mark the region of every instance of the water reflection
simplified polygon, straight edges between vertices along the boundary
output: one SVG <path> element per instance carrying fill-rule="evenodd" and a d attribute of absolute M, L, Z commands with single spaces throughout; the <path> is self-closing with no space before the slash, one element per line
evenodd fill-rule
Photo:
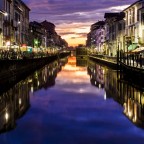
<path fill-rule="evenodd" d="M 17 84 L 12 88 L 6 92 L 1 94 L 0 97 L 0 131 L 2 132 L 6 130 L 8 130 L 15 127 L 16 125 L 16 119 L 19 118 L 26 112 L 30 105 L 29 96 L 29 83 L 27 78 L 25 81 L 22 81 Z"/>
<path fill-rule="evenodd" d="M 91 92 L 91 87 L 88 86 L 89 80 L 93 86 L 99 89 L 105 90 L 104 99 L 105 100 L 112 98 L 122 106 L 124 115 L 132 121 L 136 125 L 142 127 L 144 126 L 144 90 L 139 87 L 129 83 L 123 79 L 121 79 L 121 75 L 114 71 L 105 67 L 103 67 L 91 61 L 86 62 L 87 70 L 86 72 L 86 67 L 82 67 L 85 65 L 76 66 L 76 57 L 73 56 L 68 59 L 67 58 L 56 61 L 52 63 L 37 71 L 32 75 L 21 81 L 15 85 L 6 92 L 0 93 L 0 132 L 6 131 L 16 127 L 16 120 L 24 115 L 30 107 L 30 93 L 32 93 L 42 89 L 47 89 L 55 85 L 55 81 L 58 73 L 59 75 L 59 84 L 57 88 L 63 90 L 63 92 L 69 92 L 69 95 L 72 91 L 75 95 L 79 93 L 84 94 Z M 59 73 L 62 69 L 63 73 Z M 68 77 L 65 81 L 64 77 Z M 89 79 L 86 81 L 83 79 Z M 66 85 L 63 87 L 64 83 Z M 71 85 L 75 85 L 72 87 Z M 63 101 L 62 104 L 63 106 Z"/>
<path fill-rule="evenodd" d="M 115 71 L 112 70 L 105 67 L 103 67 L 91 61 L 89 61 L 88 64 L 88 72 L 90 76 L 90 78 L 91 84 L 99 88 L 105 88 L 105 93 L 104 97 L 105 101 L 107 98 L 112 98 L 116 101 L 123 106 L 124 110 L 123 111 L 124 115 L 136 125 L 140 127 L 144 127 L 144 89 L 141 87 L 132 83 L 130 83 L 122 78 L 124 77 Z"/>
<path fill-rule="evenodd" d="M 26 113 L 30 106 L 30 93 L 33 92 L 34 92 L 42 88 L 47 89 L 50 87 L 55 85 L 55 79 L 57 75 L 58 72 L 61 71 L 61 67 L 67 62 L 67 58 L 63 59 L 62 58 L 59 62 L 57 61 L 54 62 L 37 71 L 33 74 L 28 77 L 24 80 L 22 80 L 18 83 L 11 87 L 8 91 L 4 92 L 1 91 L 0 98 L 0 132 L 2 132 L 10 130 L 16 127 L 16 120 L 21 117 Z"/>
<path fill-rule="evenodd" d="M 76 57 L 76 66 L 80 66 L 85 67 L 87 66 L 87 58 L 84 58 Z"/>
<path fill-rule="evenodd" d="M 119 80 L 119 89 L 121 97 L 121 99 L 124 109 L 124 113 L 132 122 L 138 126 L 143 127 L 144 127 L 144 90 L 143 90 L 139 87 L 133 85 L 120 79 Z"/>
<path fill-rule="evenodd" d="M 100 65 L 96 64 L 91 61 L 89 61 L 88 66 L 88 73 L 90 76 L 90 78 L 91 84 L 99 88 L 104 88 L 104 70 Z"/>

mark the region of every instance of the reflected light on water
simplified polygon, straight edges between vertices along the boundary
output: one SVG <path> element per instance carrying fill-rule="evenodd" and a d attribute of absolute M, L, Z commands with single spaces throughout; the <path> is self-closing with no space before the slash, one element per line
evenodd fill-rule
<path fill-rule="evenodd" d="M 34 90 L 33 86 L 31 86 L 31 92 L 35 91 Z"/>
<path fill-rule="evenodd" d="M 70 65 L 65 65 L 62 69 L 62 70 L 75 71 L 83 70 L 85 68 L 82 68 Z"/>
<path fill-rule="evenodd" d="M 37 84 L 39 87 L 40 84 L 38 80 Z"/>
<path fill-rule="evenodd" d="M 128 114 L 129 117 L 131 118 L 133 114 L 132 115 L 132 111 L 129 111 Z"/>
<path fill-rule="evenodd" d="M 88 93 L 95 94 L 101 92 L 99 91 L 96 89 L 96 90 L 92 92 L 92 89 L 90 88 L 76 88 L 78 89 L 72 88 L 63 88 L 60 90 L 67 92 L 80 93 L 86 93 L 84 94 Z"/>
<path fill-rule="evenodd" d="M 85 93 L 85 89 L 80 88 L 79 91 L 81 93 Z"/>
<path fill-rule="evenodd" d="M 20 97 L 19 100 L 19 105 L 21 105 L 21 101 L 22 102 Z"/>
<path fill-rule="evenodd" d="M 83 76 L 87 75 L 87 72 L 85 71 L 79 71 L 75 72 L 75 75 L 79 76 Z"/>
<path fill-rule="evenodd" d="M 106 92 L 105 92 L 104 96 L 104 100 L 106 100 L 107 99 Z"/>
<path fill-rule="evenodd" d="M 65 65 L 62 63 L 60 67 L 59 66 L 54 69 L 55 63 L 49 65 L 46 69 L 42 69 L 19 84 L 14 87 L 13 92 L 17 92 L 14 98 L 14 100 L 11 98 L 13 93 L 10 91 L 1 97 L 2 106 L 5 106 L 2 111 L 1 120 L 1 125 L 7 128 L 12 125 L 14 126 L 17 119 L 25 115 L 26 116 L 20 119 L 19 120 L 18 124 L 22 124 L 15 130 L 6 135 L 10 138 L 15 141 L 10 143 L 16 143 L 18 138 L 24 140 L 23 143 L 35 143 L 33 142 L 41 143 L 41 139 L 45 143 L 55 140 L 57 140 L 51 143 L 57 143 L 68 144 L 73 139 L 75 139 L 71 143 L 75 144 L 77 139 L 81 143 L 102 143 L 96 139 L 103 139 L 105 143 L 124 143 L 133 142 L 133 135 L 138 135 L 136 143 L 142 140 L 144 136 L 143 132 L 130 124 L 123 116 L 122 110 L 124 112 L 125 116 L 136 125 L 139 124 L 143 124 L 143 114 L 144 94 L 138 91 L 135 92 L 129 85 L 117 80 L 117 73 L 113 73 L 113 71 L 103 70 L 103 68 L 90 61 L 88 67 L 80 67 L 75 65 L 75 59 L 73 57 L 72 61 L 68 61 L 69 63 Z M 7 95 L 10 101 L 5 101 L 7 97 Z M 63 143 L 63 139 L 69 140 Z M 29 112 L 26 114 L 26 113 L 30 106 Z M 7 143 L 2 141 L 0 139 L 1 143 Z M 128 137 L 127 141 L 123 140 Z M 139 141 L 139 137 L 143 137 Z M 120 142 L 122 138 L 123 142 Z M 123 104 L 124 110 L 122 107 Z"/>
<path fill-rule="evenodd" d="M 9 115 L 7 111 L 6 110 L 5 117 L 6 121 L 8 121 Z"/>
<path fill-rule="evenodd" d="M 29 79 L 28 82 L 31 83 L 32 81 L 32 79 Z"/>
<path fill-rule="evenodd" d="M 83 82 L 84 83 L 81 79 L 75 79 L 71 81 L 73 82 L 71 83 L 75 84 L 78 83 L 76 84 L 81 83 Z"/>

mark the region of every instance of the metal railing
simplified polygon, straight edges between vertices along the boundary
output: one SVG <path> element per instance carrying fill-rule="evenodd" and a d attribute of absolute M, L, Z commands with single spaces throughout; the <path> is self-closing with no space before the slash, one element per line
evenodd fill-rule
<path fill-rule="evenodd" d="M 128 66 L 136 67 L 140 68 L 144 68 L 144 54 L 142 53 L 138 53 L 126 54 L 121 52 L 119 53 L 118 62 L 119 62 L 123 63 Z"/>
<path fill-rule="evenodd" d="M 96 54 L 92 54 L 92 56 L 94 56 L 98 58 L 99 58 L 112 62 L 117 62 L 117 57 L 107 56 L 109 55 Z"/>
<path fill-rule="evenodd" d="M 22 52 L 8 51 L 0 51 L 0 60 L 6 60 L 21 59 L 30 59 L 37 58 L 46 57 L 50 55 L 52 55 L 52 53 L 41 53 L 43 52 L 39 53 L 35 53 L 31 52 L 33 53 Z"/>

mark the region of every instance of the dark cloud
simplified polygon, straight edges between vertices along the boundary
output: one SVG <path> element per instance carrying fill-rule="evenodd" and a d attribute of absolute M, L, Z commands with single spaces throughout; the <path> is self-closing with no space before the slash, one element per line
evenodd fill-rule
<path fill-rule="evenodd" d="M 62 32 L 64 33 L 60 33 L 60 35 L 68 35 L 75 34 L 75 32 Z"/>
<path fill-rule="evenodd" d="M 87 35 L 87 33 L 76 33 L 76 35 L 78 35 L 80 37 L 86 37 Z"/>
<path fill-rule="evenodd" d="M 99 0 L 101 1 L 95 0 L 23 0 L 29 7 L 31 9 L 30 16 L 31 21 L 35 20 L 36 21 L 40 21 L 47 20 L 55 24 L 57 29 L 58 29 L 58 33 L 62 34 L 63 36 L 66 35 L 72 35 L 71 38 L 79 38 L 86 37 L 86 31 L 88 34 L 89 30 L 88 27 L 92 24 L 99 20 L 104 20 L 104 13 L 107 12 L 116 12 L 121 11 L 129 5 L 136 1 L 137 0 Z M 79 33 L 84 33 L 82 34 L 77 34 Z M 73 37 L 74 33 L 76 35 Z"/>
<path fill-rule="evenodd" d="M 66 32 L 62 33 L 58 33 L 62 36 L 65 35 L 76 35 L 76 37 L 71 37 L 71 39 L 80 38 L 88 36 L 87 35 L 87 33 L 82 33 L 70 32 Z"/>
<path fill-rule="evenodd" d="M 76 37 L 71 37 L 71 39 L 76 39 Z"/>
<path fill-rule="evenodd" d="M 98 19 L 102 19 L 103 13 L 108 10 L 110 9 L 107 9 L 113 6 L 121 6 L 133 3 L 136 0 L 126 0 L 128 1 L 120 0 L 102 0 L 98 2 L 97 0 L 71 0 L 73 1 L 67 0 L 40 0 L 42 1 L 37 0 L 33 0 L 29 1 L 30 0 L 24 0 L 28 5 L 31 9 L 31 18 L 41 20 L 46 18 L 48 19 L 49 17 L 50 21 L 56 22 L 59 21 L 69 21 L 67 22 L 74 21 L 78 22 L 81 21 L 93 21 L 98 18 Z M 90 15 L 88 14 L 94 11 L 101 11 L 100 14 L 97 15 L 97 13 Z"/>

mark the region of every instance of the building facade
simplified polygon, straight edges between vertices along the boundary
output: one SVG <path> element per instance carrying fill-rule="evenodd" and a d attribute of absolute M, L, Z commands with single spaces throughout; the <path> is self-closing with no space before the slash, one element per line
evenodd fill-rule
<path fill-rule="evenodd" d="M 104 16 L 105 20 L 104 33 L 104 38 L 105 36 L 103 47 L 104 45 L 104 50 L 106 55 L 111 56 L 117 56 L 117 52 L 120 50 L 125 51 L 123 52 L 128 52 L 137 48 L 138 47 L 144 46 L 144 0 L 138 0 L 122 11 L 121 12 L 113 13 L 105 13 Z M 96 24 L 95 22 L 92 26 L 91 24 L 91 31 L 87 36 L 86 46 L 92 47 L 92 45 L 95 45 L 95 47 L 98 47 L 97 42 L 97 37 L 98 39 L 100 38 L 99 33 L 100 35 L 99 28 L 97 31 Z M 101 48 L 100 52 L 102 50 Z"/>
<path fill-rule="evenodd" d="M 91 25 L 90 31 L 87 36 L 86 46 L 89 47 L 90 47 L 91 52 L 95 52 L 102 53 L 104 48 L 104 26 L 105 22 L 103 21 L 99 21 Z"/>
<path fill-rule="evenodd" d="M 125 28 L 125 22 L 124 17 L 125 19 L 125 13 L 121 12 L 119 13 L 105 13 L 104 17 L 105 19 L 106 24 L 105 25 L 105 40 L 106 54 L 110 56 L 115 56 L 117 55 L 117 51 L 121 49 L 122 51 L 124 48 L 124 44 Z"/>
<path fill-rule="evenodd" d="M 30 10 L 25 3 L 20 0 L 1 0 L 0 3 L 0 48 L 9 48 L 13 46 L 14 45 L 21 46 L 19 45 L 26 44 L 27 42 L 28 37 L 29 21 L 29 12 Z"/>
<path fill-rule="evenodd" d="M 28 43 L 27 44 L 28 37 L 29 31 L 28 33 L 29 27 L 29 13 L 30 9 L 27 7 L 25 3 L 20 0 L 13 0 L 13 17 L 11 21 L 12 23 L 12 43 L 20 46 L 24 44 L 27 45 Z"/>
<path fill-rule="evenodd" d="M 56 33 L 55 30 L 55 25 L 53 23 L 49 22 L 46 20 L 42 22 L 41 21 L 41 25 L 46 29 L 46 36 L 47 42 L 46 43 L 46 47 L 54 46 L 55 45 L 55 41 L 54 43 Z"/>
<path fill-rule="evenodd" d="M 60 35 L 59 36 L 55 30 L 55 25 L 53 23 L 49 22 L 46 20 L 42 22 L 41 23 L 41 24 L 46 31 L 46 45 L 47 49 L 49 47 L 53 48 L 51 47 L 54 47 L 58 49 L 62 49 L 68 47 L 68 43 L 63 39 L 62 39 Z"/>
<path fill-rule="evenodd" d="M 99 53 L 104 53 L 104 40 L 105 34 L 104 36 L 105 32 L 105 26 L 104 28 L 105 22 L 104 21 L 101 21 L 97 22 L 97 27 L 95 31 L 96 39 L 95 38 L 96 47 L 96 51 Z"/>
<path fill-rule="evenodd" d="M 31 22 L 29 24 L 29 36 L 28 45 L 34 48 L 38 48 L 43 47 L 41 48 L 46 48 L 46 30 L 42 25 L 42 24 L 35 21 Z"/>
<path fill-rule="evenodd" d="M 0 47 L 6 46 L 6 45 L 10 44 L 11 30 L 11 20 L 13 16 L 12 11 L 12 0 L 1 0 L 0 3 Z"/>
<path fill-rule="evenodd" d="M 126 41 L 129 41 L 128 45 L 133 44 L 135 43 L 139 45 L 143 45 L 144 47 L 144 2 L 143 0 L 139 0 L 137 1 L 125 9 L 123 12 L 125 12 L 126 27 L 125 30 L 125 37 Z"/>

